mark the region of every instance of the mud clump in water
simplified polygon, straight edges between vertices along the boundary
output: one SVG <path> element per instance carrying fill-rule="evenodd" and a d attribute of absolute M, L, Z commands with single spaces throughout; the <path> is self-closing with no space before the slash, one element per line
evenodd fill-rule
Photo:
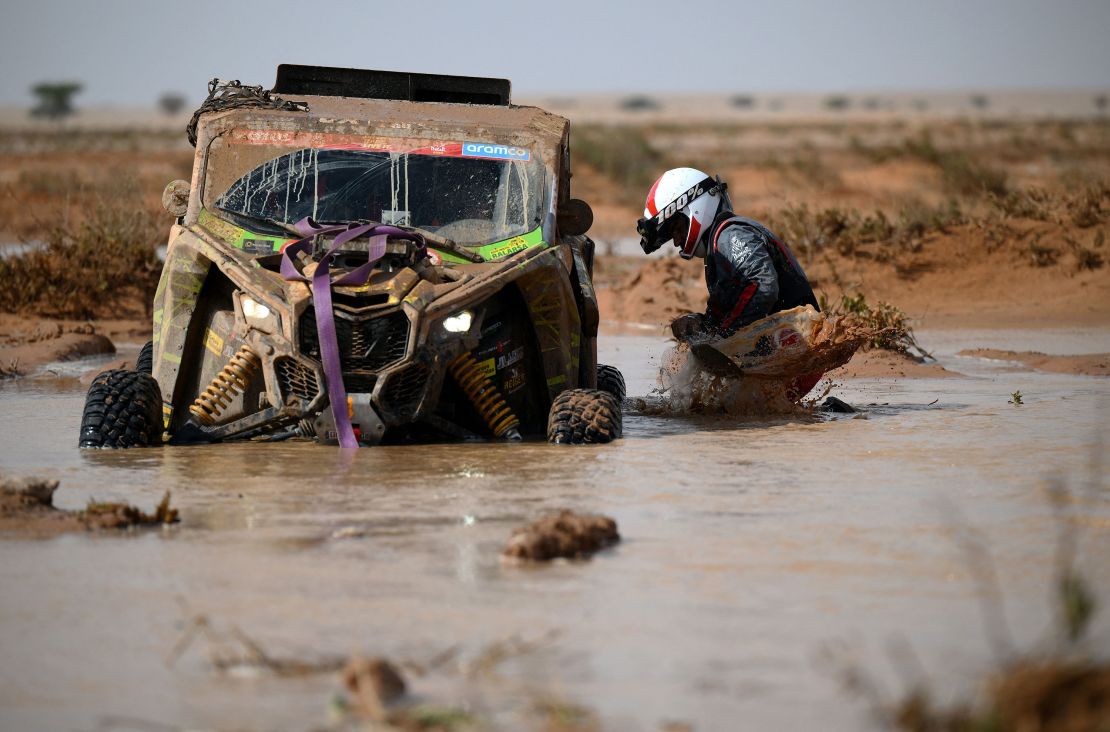
<path fill-rule="evenodd" d="M 557 514 L 544 517 L 526 526 L 515 530 L 502 552 L 502 556 L 512 560 L 541 562 L 561 558 L 586 558 L 620 540 L 616 522 L 608 517 L 592 514 L 579 514 L 565 509 Z"/>
<path fill-rule="evenodd" d="M 152 515 L 148 514 L 133 506 L 122 503 L 102 503 L 90 502 L 84 511 L 80 512 L 89 528 L 110 529 L 123 529 L 135 526 L 150 526 L 177 523 L 179 519 L 178 510 L 170 507 L 170 493 L 166 492 Z"/>
<path fill-rule="evenodd" d="M 170 493 L 166 493 L 153 514 L 148 514 L 133 506 L 121 503 L 104 503 L 90 502 L 83 511 L 66 511 L 55 508 L 52 503 L 53 495 L 59 485 L 58 481 L 29 477 L 0 479 L 0 531 L 24 534 L 52 534 L 93 530 L 114 530 L 175 523 L 179 521 L 178 510 L 170 507 Z"/>
<path fill-rule="evenodd" d="M 367 658 L 356 656 L 350 659 L 343 671 L 343 682 L 355 701 L 356 711 L 363 716 L 376 721 L 382 721 L 386 718 L 385 706 L 404 695 L 406 691 L 406 684 L 398 669 L 389 661 L 383 658 Z"/>

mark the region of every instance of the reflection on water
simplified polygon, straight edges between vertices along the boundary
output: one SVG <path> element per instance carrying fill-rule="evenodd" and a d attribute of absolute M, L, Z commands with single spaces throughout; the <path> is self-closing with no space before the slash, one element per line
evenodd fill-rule
<path fill-rule="evenodd" d="M 170 488 L 184 521 L 177 529 L 126 537 L 82 536 L 0 542 L 0 727 L 85 729 L 109 714 L 190 726 L 305 729 L 322 724 L 335 678 L 229 680 L 214 675 L 201 652 L 168 666 L 164 661 L 192 612 L 237 625 L 276 654 L 322 656 L 362 653 L 425 661 L 455 644 L 465 660 L 505 638 L 559 636 L 477 678 L 447 669 L 414 682 L 414 693 L 438 703 L 462 702 L 507 729 L 518 728 L 536 696 L 563 698 L 595 709 L 609 728 L 655 730 L 663 720 L 687 720 L 700 729 L 730 728 L 738 718 L 754 728 L 860 728 L 868 718 L 813 662 L 823 644 L 840 638 L 865 645 L 879 671 L 888 668 L 881 649 L 890 639 L 905 638 L 950 688 L 966 688 L 992 659 L 978 622 L 973 583 L 940 506 L 952 505 L 989 540 L 1006 595 L 1009 620 L 1019 637 L 1032 638 L 1047 626 L 1054 523 L 1037 486 L 1046 475 L 1084 476 L 1092 446 L 1105 421 L 1106 380 L 991 369 L 975 362 L 967 379 L 854 381 L 833 392 L 867 414 L 767 421 L 627 415 L 625 440 L 603 447 L 568 448 L 536 443 L 385 447 L 346 452 L 307 444 L 236 445 L 83 453 L 74 448 L 84 388 L 76 381 L 29 380 L 0 385 L 0 470 L 49 474 L 63 481 L 55 502 L 72 509 L 92 498 L 127 500 L 149 509 Z M 616 517 L 625 542 L 591 562 L 529 569 L 501 566 L 497 552 L 515 525 L 562 506 Z M 655 338 L 621 336 L 604 339 L 601 360 L 623 368 L 632 395 L 650 392 L 665 343 Z M 1110 555 L 1110 503 L 1094 504 L 1085 546 L 1088 557 Z M 1110 565 L 1090 561 L 1085 567 L 1097 587 L 1110 587 Z M 965 345 L 952 334 L 940 354 L 948 367 L 969 371 L 949 355 Z M 1014 389 L 1027 396 L 1020 409 L 1006 403 Z M 1093 634 L 1104 639 L 1110 625 L 1103 615 Z"/>

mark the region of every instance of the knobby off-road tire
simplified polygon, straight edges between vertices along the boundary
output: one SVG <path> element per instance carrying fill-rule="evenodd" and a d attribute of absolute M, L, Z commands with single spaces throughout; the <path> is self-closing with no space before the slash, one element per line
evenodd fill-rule
<path fill-rule="evenodd" d="M 606 391 L 616 397 L 618 403 L 623 402 L 626 395 L 626 386 L 624 378 L 621 372 L 615 367 L 602 364 L 597 365 L 597 388 L 602 391 Z"/>
<path fill-rule="evenodd" d="M 560 444 L 590 444 L 607 443 L 622 436 L 622 419 L 621 404 L 610 392 L 594 389 L 572 389 L 563 392 L 554 400 L 549 416 L 547 437 L 550 442 Z"/>
<path fill-rule="evenodd" d="M 125 448 L 157 445 L 161 442 L 162 427 L 160 388 L 152 375 L 132 370 L 119 369 L 102 372 L 94 379 L 87 394 L 80 429 L 79 448 Z"/>
<path fill-rule="evenodd" d="M 136 359 L 135 366 L 136 371 L 147 374 L 152 374 L 153 366 L 153 341 L 148 341 L 141 349 Z"/>

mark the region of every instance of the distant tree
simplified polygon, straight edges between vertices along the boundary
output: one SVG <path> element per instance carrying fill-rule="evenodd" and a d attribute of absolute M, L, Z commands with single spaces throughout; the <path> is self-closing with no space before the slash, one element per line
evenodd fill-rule
<path fill-rule="evenodd" d="M 862 105 L 865 109 L 870 110 L 878 110 L 881 106 L 881 100 L 876 97 L 869 97 L 864 99 Z"/>
<path fill-rule="evenodd" d="M 977 109 L 982 110 L 986 109 L 989 105 L 989 98 L 985 95 L 977 94 L 971 96 L 969 100 L 972 105 Z"/>
<path fill-rule="evenodd" d="M 658 109 L 660 105 L 657 101 L 648 96 L 638 95 L 623 99 L 620 103 L 620 107 L 625 110 L 638 111 L 651 110 Z"/>
<path fill-rule="evenodd" d="M 823 103 L 826 109 L 834 111 L 842 111 L 848 109 L 851 103 L 848 97 L 840 95 L 834 95 L 825 98 Z"/>
<path fill-rule="evenodd" d="M 72 97 L 83 89 L 82 84 L 74 82 L 43 82 L 32 87 L 31 92 L 37 97 L 38 101 L 31 111 L 32 116 L 55 120 L 59 120 L 73 114 L 75 110 L 72 103 Z"/>
<path fill-rule="evenodd" d="M 1099 111 L 1101 113 L 1105 113 L 1110 99 L 1107 95 L 1097 95 L 1093 101 L 1095 106 Z"/>
<path fill-rule="evenodd" d="M 730 99 L 732 106 L 742 109 L 752 109 L 755 105 L 755 100 L 753 96 L 749 95 L 735 95 Z"/>
<path fill-rule="evenodd" d="M 924 99 L 914 99 L 912 104 L 913 109 L 920 112 L 928 109 L 928 101 Z"/>
<path fill-rule="evenodd" d="M 185 108 L 186 100 L 182 94 L 174 92 L 166 92 L 159 97 L 158 101 L 158 105 L 163 112 L 169 116 L 175 116 Z"/>

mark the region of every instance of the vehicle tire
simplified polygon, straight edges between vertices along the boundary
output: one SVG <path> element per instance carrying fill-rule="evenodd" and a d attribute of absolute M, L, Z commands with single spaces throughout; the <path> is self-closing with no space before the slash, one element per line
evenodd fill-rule
<path fill-rule="evenodd" d="M 79 448 L 123 448 L 149 446 L 160 444 L 162 431 L 161 408 L 161 396 L 158 384 L 151 375 L 137 371 L 119 369 L 102 372 L 94 379 L 87 394 L 80 429 Z"/>
<path fill-rule="evenodd" d="M 621 372 L 615 367 L 602 364 L 597 365 L 597 388 L 613 395 L 617 399 L 618 403 L 623 402 L 626 395 L 626 386 L 624 378 Z"/>
<path fill-rule="evenodd" d="M 594 389 L 571 389 L 563 392 L 554 399 L 549 415 L 547 437 L 550 442 L 558 444 L 590 444 L 607 443 L 622 436 L 622 415 L 620 402 L 610 392 Z"/>
<path fill-rule="evenodd" d="M 152 374 L 153 366 L 153 341 L 148 341 L 141 349 L 136 359 L 135 366 L 136 371 L 147 374 Z"/>

